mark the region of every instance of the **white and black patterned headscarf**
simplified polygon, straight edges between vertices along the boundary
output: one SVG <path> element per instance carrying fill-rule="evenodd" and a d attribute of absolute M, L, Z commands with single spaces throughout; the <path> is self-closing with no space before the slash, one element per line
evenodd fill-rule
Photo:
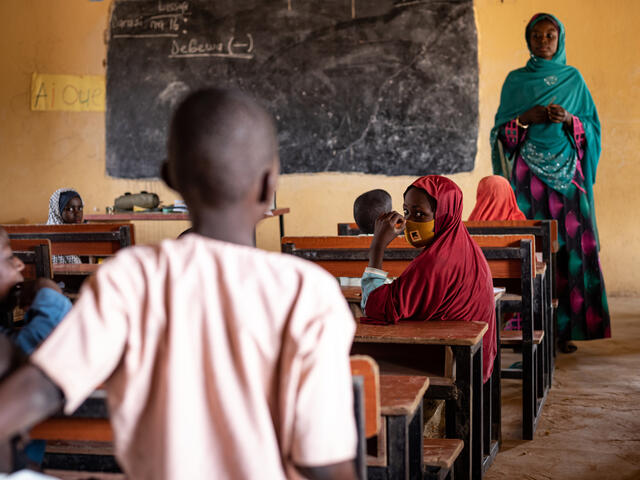
<path fill-rule="evenodd" d="M 65 223 L 62 217 L 62 211 L 67 202 L 65 202 L 65 205 L 60 205 L 60 196 L 67 197 L 67 201 L 76 196 L 82 200 L 79 194 L 74 189 L 62 188 L 55 191 L 51 196 L 49 204 L 49 211 L 47 224 L 52 225 L 60 225 Z M 75 263 L 73 264 L 82 263 L 78 255 L 53 255 L 52 262 L 55 263 Z M 73 195 L 69 195 L 70 192 Z"/>

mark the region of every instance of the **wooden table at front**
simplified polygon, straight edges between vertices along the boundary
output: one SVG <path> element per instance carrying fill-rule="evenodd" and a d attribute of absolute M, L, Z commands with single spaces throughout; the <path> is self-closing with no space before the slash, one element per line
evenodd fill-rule
<path fill-rule="evenodd" d="M 393 366 L 386 362 L 377 360 L 383 346 L 385 354 L 393 355 L 394 351 L 403 356 L 410 348 L 417 361 L 423 352 L 425 357 L 431 355 L 430 349 L 436 346 L 447 346 L 452 348 L 455 369 L 453 398 L 447 402 L 446 419 L 448 437 L 463 439 L 464 447 L 454 467 L 455 477 L 460 480 L 482 478 L 483 462 L 483 411 L 482 338 L 488 327 L 486 323 L 450 321 L 416 322 L 408 321 L 393 325 L 375 325 L 358 323 L 352 352 L 370 355 L 381 364 L 382 373 L 391 366 L 389 373 L 394 373 Z M 412 374 L 421 374 L 419 360 L 413 368 Z M 432 376 L 431 372 L 424 370 L 423 375 Z M 402 372 L 403 364 L 397 372 Z"/>

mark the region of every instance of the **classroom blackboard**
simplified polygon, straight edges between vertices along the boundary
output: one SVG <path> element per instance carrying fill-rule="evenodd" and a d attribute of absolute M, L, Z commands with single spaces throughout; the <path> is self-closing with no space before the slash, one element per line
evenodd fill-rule
<path fill-rule="evenodd" d="M 282 173 L 337 171 L 397 175 L 450 174 L 474 169 L 478 123 L 478 83 L 477 40 L 472 0 L 426 1 L 356 0 L 253 0 L 115 0 L 111 10 L 107 59 L 106 172 L 113 177 L 133 178 L 158 177 L 160 164 L 166 157 L 166 132 L 172 110 L 187 92 L 207 86 L 236 87 L 258 97 L 277 120 Z"/>

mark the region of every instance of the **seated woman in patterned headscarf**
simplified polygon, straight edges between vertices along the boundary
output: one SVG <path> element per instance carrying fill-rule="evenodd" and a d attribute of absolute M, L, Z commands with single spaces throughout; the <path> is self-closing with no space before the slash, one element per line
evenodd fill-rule
<path fill-rule="evenodd" d="M 50 198 L 47 224 L 54 225 L 82 223 L 83 219 L 83 202 L 80 196 L 74 189 L 63 188 L 55 191 Z M 82 263 L 79 256 L 73 255 L 53 255 L 52 259 L 53 263 Z"/>

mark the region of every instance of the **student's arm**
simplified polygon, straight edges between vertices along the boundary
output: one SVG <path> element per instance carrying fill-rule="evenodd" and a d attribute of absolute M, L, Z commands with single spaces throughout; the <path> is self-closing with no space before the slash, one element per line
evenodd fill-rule
<path fill-rule="evenodd" d="M 388 276 L 388 272 L 371 267 L 367 267 L 365 270 L 361 279 L 361 289 L 362 293 L 361 306 L 362 310 L 364 311 L 369 296 L 373 291 L 386 283 Z"/>
<path fill-rule="evenodd" d="M 0 334 L 0 379 L 3 377 L 16 367 L 20 356 L 19 352 L 12 343 L 7 336 Z"/>
<path fill-rule="evenodd" d="M 102 383 L 110 377 L 120 362 L 125 351 L 131 319 L 140 317 L 146 291 L 141 265 L 133 251 L 123 251 L 89 278 L 82 287 L 78 301 L 51 334 L 31 356 L 30 361 L 44 373 L 63 392 L 65 413 L 70 414 Z"/>
<path fill-rule="evenodd" d="M 356 479 L 353 463 L 356 452 L 357 435 L 355 427 L 352 384 L 349 355 L 355 329 L 353 317 L 335 280 L 323 271 L 318 271 L 306 277 L 296 301 L 283 343 L 280 397 L 284 400 L 280 404 L 280 415 L 282 419 L 284 453 L 299 472 L 312 479 L 336 478 Z"/>
<path fill-rule="evenodd" d="M 58 286 L 52 281 L 48 279 L 39 279 L 36 288 L 38 289 L 34 299 L 25 316 L 26 326 L 19 331 L 14 340 L 16 344 L 27 354 L 31 354 L 40 343 L 49 335 L 71 308 L 71 303 L 61 292 Z"/>
<path fill-rule="evenodd" d="M 321 467 L 295 467 L 301 475 L 312 480 L 357 480 L 357 475 L 355 469 L 355 465 L 354 461 L 348 461 Z"/>
<path fill-rule="evenodd" d="M 63 403 L 64 399 L 62 392 L 40 369 L 28 363 L 11 375 L 0 384 L 0 430 L 0 441 L 5 441 L 17 434 L 23 432 L 35 424 L 59 410 Z"/>
<path fill-rule="evenodd" d="M 369 267 L 374 268 L 378 270 L 382 270 L 384 251 L 389 243 L 395 239 L 404 230 L 405 222 L 404 217 L 398 212 L 393 211 L 381 215 L 376 221 L 374 231 L 374 236 L 369 251 Z"/>

